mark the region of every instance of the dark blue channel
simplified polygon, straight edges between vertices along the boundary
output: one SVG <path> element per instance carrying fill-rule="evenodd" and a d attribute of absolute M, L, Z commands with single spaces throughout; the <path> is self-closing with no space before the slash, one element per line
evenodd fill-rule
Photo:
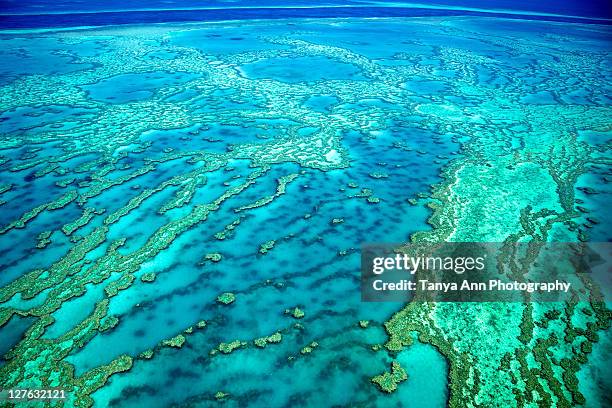
<path fill-rule="evenodd" d="M 405 17 L 477 15 L 522 19 L 585 23 L 610 24 L 610 20 L 602 20 L 598 18 L 532 15 L 509 12 L 485 12 L 466 10 L 444 9 L 432 9 L 401 7 L 328 7 L 306 8 L 285 8 L 263 7 L 261 8 L 245 8 L 182 10 L 134 10 L 45 14 L 0 14 L 0 27 L 6 29 L 55 27 L 56 28 L 153 23 L 211 21 L 301 18 L 334 18 L 357 17 Z"/>

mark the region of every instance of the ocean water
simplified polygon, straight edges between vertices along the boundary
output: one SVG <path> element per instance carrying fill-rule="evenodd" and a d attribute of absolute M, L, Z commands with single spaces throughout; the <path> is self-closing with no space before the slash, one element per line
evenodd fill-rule
<path fill-rule="evenodd" d="M 609 241 L 611 98 L 610 26 L 474 16 L 437 16 L 433 17 L 246 20 L 208 23 L 136 24 L 50 31 L 0 31 L 0 285 L 0 337 L 4 356 L 0 370 L 2 387 L 64 387 L 70 402 L 106 406 L 367 406 L 442 407 L 451 401 L 453 354 L 407 330 L 414 343 L 398 352 L 384 347 L 394 332 L 384 326 L 404 305 L 360 302 L 360 246 L 367 242 L 407 242 L 414 233 L 445 233 L 445 240 L 501 241 L 523 230 L 524 212 L 546 239 Z M 420 319 L 466 354 L 482 383 L 471 399 L 495 405 L 513 399 L 513 384 L 498 377 L 502 350 L 521 350 L 516 340 L 522 308 L 490 306 L 468 310 L 447 306 Z M 610 329 L 600 331 L 591 362 L 577 375 L 586 406 L 604 406 L 609 374 L 603 369 Z M 370 379 L 390 369 L 398 361 L 409 375 L 392 394 L 379 391 Z M 570 214 L 575 225 L 559 220 L 549 233 L 544 210 Z M 57 11 L 91 11 L 89 4 L 60 3 Z M 562 344 L 553 351 L 570 359 L 576 351 Z M 33 8 L 7 2 L 9 12 L 32 12 Z M 216 300 L 225 291 L 236 295 L 229 305 Z M 566 398 L 572 388 L 555 367 Z M 281 342 L 255 343 L 278 332 Z M 431 218 L 440 207 L 453 215 Z M 550 335 L 536 326 L 533 337 Z M 226 353 L 228 344 L 237 340 L 238 348 Z M 510 368 L 518 375 L 518 357 Z M 442 194 L 436 186 L 450 185 Z"/>

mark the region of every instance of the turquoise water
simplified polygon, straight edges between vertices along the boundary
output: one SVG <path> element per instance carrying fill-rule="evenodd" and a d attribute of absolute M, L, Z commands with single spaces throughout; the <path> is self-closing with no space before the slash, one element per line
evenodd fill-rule
<path fill-rule="evenodd" d="M 302 58 L 285 58 L 267 59 L 242 66 L 241 70 L 248 78 L 261 79 L 266 78 L 290 83 L 307 82 L 322 80 L 353 80 L 364 79 L 359 74 L 359 69 L 353 65 L 348 63 L 339 63 L 329 58 L 321 57 L 306 57 Z M 312 68 L 316 66 L 316 70 Z"/>
<path fill-rule="evenodd" d="M 179 72 L 172 74 L 163 72 L 147 72 L 140 74 L 125 74 L 114 76 L 91 85 L 83 86 L 84 90 L 88 92 L 89 98 L 96 101 L 119 104 L 133 102 L 150 98 L 159 89 L 182 84 L 196 79 L 200 75 Z"/>
<path fill-rule="evenodd" d="M 487 171 L 514 168 L 496 156 L 495 147 L 519 163 L 539 160 L 520 155 L 526 133 L 533 137 L 534 150 L 584 128 L 585 145 L 569 142 L 578 158 L 596 138 L 610 136 L 610 30 L 608 26 L 509 21 L 490 18 L 447 17 L 443 18 L 294 20 L 112 27 L 43 33 L 0 33 L 5 64 L 0 66 L 0 187 L 9 186 L 0 195 L 0 261 L 3 310 L 18 311 L 0 329 L 2 349 L 30 350 L 34 359 L 56 346 L 64 352 L 60 360 L 75 371 L 67 373 L 53 360 L 40 367 L 27 366 L 23 378 L 53 375 L 57 383 L 78 391 L 94 370 L 126 355 L 133 359 L 130 369 L 99 381 L 89 392 L 96 406 L 212 406 L 217 390 L 228 394 L 226 406 L 393 406 L 438 407 L 447 405 L 449 361 L 432 345 L 417 342 L 397 354 L 380 347 L 389 340 L 383 326 L 402 304 L 360 302 L 359 249 L 364 242 L 407 242 L 413 233 L 433 230 L 428 219 L 441 198 L 430 196 L 444 169 L 465 158 L 467 142 L 478 139 L 491 150 L 472 148 L 468 162 L 480 166 L 472 185 L 494 188 L 500 185 Z M 609 241 L 610 162 L 593 163 L 585 158 L 576 179 L 577 194 L 587 212 L 575 218 L 578 227 L 592 241 Z M 506 222 L 516 211 L 494 206 L 475 192 L 464 194 L 467 175 L 451 188 L 456 220 L 469 220 L 474 241 L 510 234 Z M 399 362 L 409 375 L 394 394 L 381 393 L 369 379 L 389 369 L 393 360 Z M 605 384 L 602 351 L 596 351 L 581 381 L 584 395 L 601 402 L 600 391 L 590 384 L 588 372 Z M 560 211 L 558 202 L 546 202 L 557 186 L 543 181 L 537 204 Z M 518 195 L 530 181 L 521 174 L 507 176 L 508 192 Z M 23 333 L 43 316 L 53 318 L 38 337 Z M 253 340 L 280 332 L 283 340 L 259 349 Z M 246 345 L 229 353 L 209 352 L 237 339 Z M 564 118 L 563 128 L 540 132 L 554 115 Z M 181 333 L 187 339 L 179 349 L 162 344 Z M 237 299 L 227 306 L 215 300 L 223 292 L 233 292 Z M 102 330 L 110 315 L 119 319 L 116 326 Z M 24 275 L 29 281 L 25 288 L 10 286 Z M 294 318 L 284 310 L 303 309 L 304 318 Z M 150 348 L 156 352 L 150 360 L 140 355 Z M 19 298 L 30 286 L 32 299 Z M 452 231 L 460 238 L 466 223 Z M 206 258 L 220 253 L 219 263 Z M 113 284 L 125 285 L 112 294 Z M 311 352 L 301 352 L 314 341 Z M 38 208 L 32 218 L 25 212 Z"/>

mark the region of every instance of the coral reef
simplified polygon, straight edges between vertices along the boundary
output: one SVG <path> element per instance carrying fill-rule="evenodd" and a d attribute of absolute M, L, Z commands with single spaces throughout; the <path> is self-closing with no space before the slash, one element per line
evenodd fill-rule
<path fill-rule="evenodd" d="M 231 378 L 255 352 L 273 389 L 312 362 L 314 383 L 299 396 L 279 393 L 279 405 L 322 404 L 313 394 L 330 395 L 328 385 L 349 379 L 377 394 L 352 390 L 327 404 L 341 406 L 395 401 L 397 387 L 409 387 L 416 376 L 399 365 L 402 354 L 414 346 L 414 337 L 440 352 L 448 366 L 448 404 L 453 407 L 488 406 L 597 406 L 579 378 L 604 336 L 609 336 L 611 315 L 592 282 L 585 280 L 580 290 L 590 296 L 590 302 L 540 303 L 431 303 L 419 298 L 387 308 L 358 306 L 358 247 L 369 240 L 431 242 L 608 241 L 607 190 L 610 179 L 610 122 L 608 29 L 596 26 L 516 22 L 503 29 L 496 19 L 460 18 L 299 21 L 116 27 L 16 33 L 2 32 L 4 60 L 20 62 L 0 80 L 0 242 L 1 260 L 0 330 L 11 331 L 0 373 L 1 388 L 61 387 L 70 395 L 69 406 L 111 406 L 121 394 L 135 405 L 145 405 L 152 385 L 134 384 L 140 378 L 156 379 L 152 367 L 171 365 L 177 373 L 192 365 L 207 381 L 194 381 L 193 401 L 157 394 L 159 405 L 210 403 L 214 389 L 216 399 L 240 403 L 266 393 L 246 377 L 237 389 Z M 381 45 L 343 39 L 364 28 L 371 27 L 372 43 L 392 37 L 392 44 Z M 284 68 L 306 62 L 311 69 L 297 69 L 287 78 Z M 40 51 L 51 65 L 26 62 Z M 389 315 L 384 327 L 388 340 L 371 337 Z M 392 357 L 391 372 L 378 373 Z"/>
<path fill-rule="evenodd" d="M 393 361 L 391 367 L 391 372 L 385 372 L 372 378 L 372 382 L 376 384 L 382 392 L 390 393 L 396 390 L 399 383 L 408 379 L 408 375 L 398 362 Z"/>

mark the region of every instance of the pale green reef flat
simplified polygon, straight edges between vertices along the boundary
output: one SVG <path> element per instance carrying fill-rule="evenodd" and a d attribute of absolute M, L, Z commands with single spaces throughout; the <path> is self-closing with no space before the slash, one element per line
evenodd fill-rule
<path fill-rule="evenodd" d="M 598 407 L 609 405 L 610 311 L 602 302 L 528 303 L 361 303 L 359 285 L 359 249 L 362 242 L 436 242 L 611 241 L 609 214 L 612 134 L 610 28 L 606 26 L 523 21 L 476 17 L 296 20 L 113 27 L 40 33 L 0 33 L 0 286 L 0 343 L 5 357 L 0 368 L 1 388 L 65 388 L 69 406 L 223 406 Z"/>

